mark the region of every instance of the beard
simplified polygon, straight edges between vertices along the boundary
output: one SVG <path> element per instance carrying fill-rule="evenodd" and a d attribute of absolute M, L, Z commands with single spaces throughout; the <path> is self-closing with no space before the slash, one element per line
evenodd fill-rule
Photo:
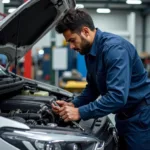
<path fill-rule="evenodd" d="M 85 55 L 89 53 L 91 48 L 91 46 L 90 42 L 85 39 L 81 36 L 80 35 L 81 39 L 81 42 L 82 40 L 80 47 L 79 53 L 82 55 Z"/>

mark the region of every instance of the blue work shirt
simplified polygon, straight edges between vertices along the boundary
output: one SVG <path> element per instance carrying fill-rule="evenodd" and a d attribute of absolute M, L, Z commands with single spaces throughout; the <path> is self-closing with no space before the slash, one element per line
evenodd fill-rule
<path fill-rule="evenodd" d="M 142 100 L 145 99 L 150 99 L 150 81 L 147 76 L 147 73 L 143 66 L 142 62 L 134 46 L 126 40 L 116 35 L 110 33 L 99 31 L 101 30 L 97 29 L 93 44 L 89 54 L 85 55 L 85 59 L 87 70 L 87 81 L 88 83 L 85 88 L 80 95 L 73 100 L 74 105 L 79 108 L 79 112 L 82 119 L 85 120 L 92 118 L 102 117 L 111 113 L 118 113 L 134 106 Z"/>

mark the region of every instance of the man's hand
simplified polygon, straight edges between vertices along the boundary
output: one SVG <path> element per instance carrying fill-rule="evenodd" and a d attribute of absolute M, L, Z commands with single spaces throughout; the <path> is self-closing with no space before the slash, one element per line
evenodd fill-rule
<path fill-rule="evenodd" d="M 66 106 L 74 107 L 74 104 L 70 102 L 69 103 L 62 100 L 57 100 L 56 102 L 59 106 L 59 107 L 54 105 L 53 103 L 52 106 L 52 111 L 57 114 L 59 114 L 60 108 Z"/>
<path fill-rule="evenodd" d="M 61 107 L 59 111 L 59 114 L 62 119 L 66 122 L 71 121 L 75 121 L 80 119 L 80 115 L 78 109 L 79 108 L 75 108 L 70 106 L 63 106 L 65 107 Z"/>

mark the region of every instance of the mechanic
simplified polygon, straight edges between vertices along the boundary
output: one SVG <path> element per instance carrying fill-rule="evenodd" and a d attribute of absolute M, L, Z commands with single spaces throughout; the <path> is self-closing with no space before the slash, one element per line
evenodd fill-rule
<path fill-rule="evenodd" d="M 68 12 L 56 26 L 56 31 L 63 34 L 66 40 L 70 44 L 70 48 L 76 51 L 85 56 L 85 60 L 87 69 L 87 86 L 79 96 L 75 98 L 72 102 L 68 103 L 64 101 L 57 101 L 57 103 L 60 107 L 56 106 L 52 106 L 53 111 L 58 114 L 66 121 L 75 121 L 81 119 L 86 120 L 92 118 L 97 118 L 105 116 L 111 113 L 117 114 L 115 118 L 116 123 L 116 127 L 118 131 L 120 143 L 120 150 L 128 149 L 129 150 L 150 150 L 150 81 L 147 76 L 147 72 L 146 72 L 134 46 L 126 40 L 121 37 L 107 32 L 103 32 L 95 27 L 93 21 L 91 17 L 85 10 L 81 9 L 72 9 L 68 11 Z"/>

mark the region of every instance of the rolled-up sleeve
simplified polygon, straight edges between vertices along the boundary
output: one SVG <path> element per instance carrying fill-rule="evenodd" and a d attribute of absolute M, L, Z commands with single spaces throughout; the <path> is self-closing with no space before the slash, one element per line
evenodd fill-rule
<path fill-rule="evenodd" d="M 118 110 L 124 106 L 126 104 L 129 91 L 130 82 L 131 74 L 131 68 L 130 59 L 131 59 L 128 51 L 123 47 L 119 45 L 112 45 L 114 46 L 110 46 L 105 52 L 104 59 L 107 75 L 106 74 L 106 79 L 107 93 L 101 97 L 96 99 L 94 102 L 90 102 L 89 104 L 79 107 L 79 112 L 82 119 L 86 120 L 91 118 L 95 118 L 102 117 L 109 114 L 114 112 Z"/>

